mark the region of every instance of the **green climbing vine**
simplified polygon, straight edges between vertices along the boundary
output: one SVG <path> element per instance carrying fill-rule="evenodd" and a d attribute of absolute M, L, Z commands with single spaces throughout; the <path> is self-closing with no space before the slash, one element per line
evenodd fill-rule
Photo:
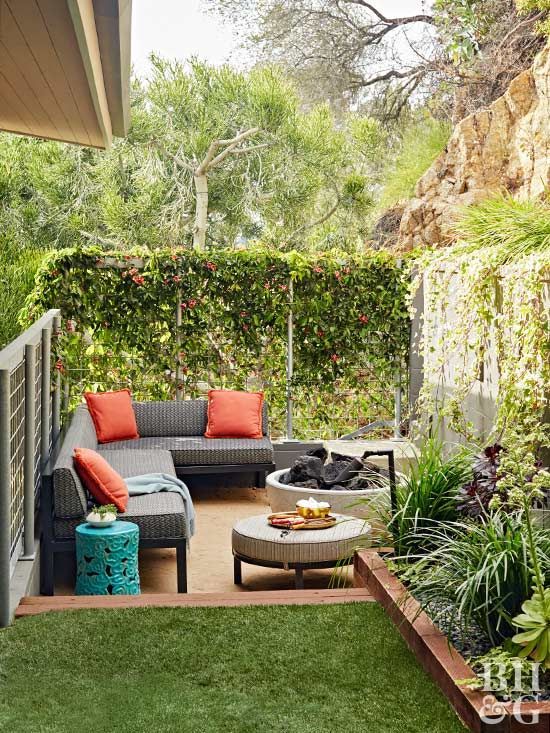
<path fill-rule="evenodd" d="M 120 253 L 88 248 L 57 251 L 45 261 L 21 318 L 27 323 L 49 307 L 61 307 L 65 325 L 61 341 L 62 351 L 58 367 L 68 379 L 70 374 L 72 399 L 77 399 L 83 388 L 103 389 L 121 385 L 129 386 L 138 398 L 171 398 L 177 389 L 192 397 L 210 386 L 265 389 L 277 429 L 281 430 L 284 410 L 286 336 L 291 297 L 294 326 L 294 389 L 296 408 L 297 433 L 330 435 L 377 417 L 392 417 L 393 387 L 397 368 L 406 362 L 409 324 L 406 304 L 407 274 L 387 252 L 355 257 L 335 253 L 313 257 L 295 253 L 283 254 L 265 249 L 198 252 L 184 250 Z"/>
<path fill-rule="evenodd" d="M 452 248 L 423 254 L 417 262 L 417 275 L 411 287 L 414 293 L 423 278 L 425 304 L 421 340 L 425 377 L 419 400 L 420 412 L 425 415 L 437 414 L 447 418 L 452 429 L 472 440 L 477 440 L 468 403 L 476 390 L 496 395 L 496 417 L 492 436 L 484 436 L 511 444 L 519 441 L 536 448 L 549 446 L 548 417 L 550 382 L 550 209 L 545 203 L 517 202 L 508 197 L 498 197 L 464 210 L 455 228 L 461 240 Z"/>

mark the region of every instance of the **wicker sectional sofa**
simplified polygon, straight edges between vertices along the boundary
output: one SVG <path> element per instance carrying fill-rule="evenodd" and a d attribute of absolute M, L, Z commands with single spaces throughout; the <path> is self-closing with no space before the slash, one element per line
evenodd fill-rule
<path fill-rule="evenodd" d="M 92 420 L 85 405 L 77 408 L 55 456 L 44 473 L 41 500 L 41 593 L 48 595 L 54 594 L 54 558 L 56 553 L 74 549 L 74 534 L 76 526 L 83 522 L 92 503 L 73 466 L 73 452 L 76 447 L 95 449 L 125 478 L 150 473 L 164 473 L 184 477 L 195 474 L 254 472 L 257 486 L 265 486 L 265 475 L 274 470 L 272 445 L 268 433 L 267 407 L 264 403 L 263 426 L 263 439 L 212 439 L 204 437 L 207 421 L 207 400 L 187 400 L 158 402 L 134 402 L 133 406 L 140 438 L 99 445 Z M 178 592 L 187 592 L 185 515 L 183 500 L 178 493 L 162 492 L 155 494 L 129 497 L 127 512 L 118 517 L 137 523 L 140 530 L 140 547 L 176 547 Z"/>

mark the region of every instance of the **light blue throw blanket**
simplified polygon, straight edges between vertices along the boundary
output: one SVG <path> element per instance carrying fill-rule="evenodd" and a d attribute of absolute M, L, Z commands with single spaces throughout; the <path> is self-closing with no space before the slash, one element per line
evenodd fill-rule
<path fill-rule="evenodd" d="M 177 478 L 168 474 L 160 473 L 153 473 L 124 479 L 130 496 L 150 494 L 166 491 L 179 493 L 183 499 L 185 508 L 186 530 L 186 536 L 188 541 L 195 531 L 195 512 L 192 500 L 187 486 Z"/>

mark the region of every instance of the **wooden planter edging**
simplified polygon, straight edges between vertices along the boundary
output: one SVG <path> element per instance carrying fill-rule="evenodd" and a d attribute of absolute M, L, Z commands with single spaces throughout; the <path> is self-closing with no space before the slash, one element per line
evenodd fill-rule
<path fill-rule="evenodd" d="M 494 700 L 489 693 L 458 685 L 456 681 L 475 677 L 473 670 L 426 614 L 421 609 L 419 604 L 408 592 L 400 580 L 391 573 L 380 554 L 373 550 L 356 552 L 354 563 L 354 582 L 356 586 L 364 586 L 387 612 L 403 638 L 427 673 L 433 678 L 465 724 L 476 733 L 550 733 L 550 702 L 498 703 L 489 708 Z M 534 714 L 539 718 L 532 720 Z"/>

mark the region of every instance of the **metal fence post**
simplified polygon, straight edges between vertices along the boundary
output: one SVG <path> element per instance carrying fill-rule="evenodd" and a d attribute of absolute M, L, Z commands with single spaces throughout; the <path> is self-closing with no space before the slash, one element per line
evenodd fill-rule
<path fill-rule="evenodd" d="M 293 441 L 293 402 L 292 383 L 294 370 L 293 361 L 293 281 L 291 277 L 289 280 L 289 311 L 287 321 L 287 348 L 286 371 L 286 440 Z"/>
<path fill-rule="evenodd" d="M 175 399 L 179 401 L 182 397 L 180 388 L 181 374 L 180 360 L 181 340 L 182 312 L 182 307 L 181 292 L 179 289 L 177 293 L 176 310 L 176 347 L 177 349 L 175 371 Z"/>
<path fill-rule="evenodd" d="M 41 442 L 40 451 L 42 468 L 46 465 L 49 459 L 50 419 L 51 357 L 51 328 L 44 328 L 42 331 L 42 360 L 41 383 Z"/>
<path fill-rule="evenodd" d="M 402 383 L 401 364 L 396 371 L 396 380 L 394 398 L 395 405 L 394 410 L 395 427 L 394 428 L 394 440 L 403 440 L 401 432 L 402 410 Z"/>
<path fill-rule="evenodd" d="M 53 380 L 52 407 L 52 444 L 55 445 L 61 430 L 61 371 L 56 368 Z M 53 334 L 55 338 L 55 356 L 58 356 L 59 336 L 61 329 L 61 316 L 55 316 L 53 320 Z"/>
<path fill-rule="evenodd" d="M 0 627 L 7 627 L 10 623 L 10 569 L 11 535 L 10 517 L 11 509 L 11 485 L 10 464 L 11 460 L 10 437 L 10 373 L 8 369 L 1 369 L 0 374 Z"/>
<path fill-rule="evenodd" d="M 35 511 L 35 487 L 34 466 L 35 444 L 35 382 L 36 370 L 35 347 L 31 345 L 25 345 L 25 408 L 24 469 L 24 559 L 34 559 Z"/>

